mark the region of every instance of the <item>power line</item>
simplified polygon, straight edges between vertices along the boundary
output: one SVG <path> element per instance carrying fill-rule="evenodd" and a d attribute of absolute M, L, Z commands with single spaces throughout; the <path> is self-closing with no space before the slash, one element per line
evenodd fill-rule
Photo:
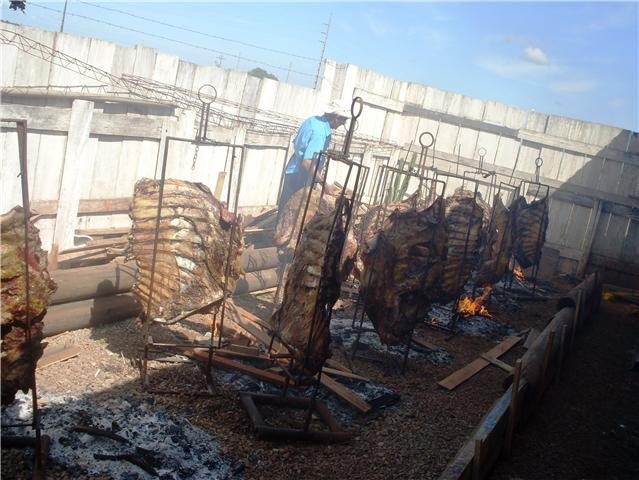
<path fill-rule="evenodd" d="M 157 34 L 152 33 L 116 24 L 84 15 L 67 12 L 66 15 L 84 19 L 140 34 L 172 42 L 190 47 L 207 51 L 220 55 L 225 55 L 234 58 L 238 58 L 238 55 L 187 42 Z M 244 57 L 242 57 L 243 60 L 283 71 L 287 71 L 289 67 L 284 67 L 257 60 Z M 42 5 L 36 3 L 30 2 L 30 5 L 43 9 L 62 14 L 62 11 Z M 290 72 L 309 77 L 313 77 L 316 75 L 305 72 L 292 70 Z"/>
<path fill-rule="evenodd" d="M 276 53 L 315 62 L 319 59 L 271 48 L 253 44 L 239 40 L 224 37 L 203 32 L 185 27 L 172 24 L 124 11 L 114 8 L 83 1 L 77 2 L 80 3 L 104 10 L 115 12 L 135 18 L 143 20 L 176 29 L 198 34 L 208 37 L 238 44 L 274 53 Z"/>

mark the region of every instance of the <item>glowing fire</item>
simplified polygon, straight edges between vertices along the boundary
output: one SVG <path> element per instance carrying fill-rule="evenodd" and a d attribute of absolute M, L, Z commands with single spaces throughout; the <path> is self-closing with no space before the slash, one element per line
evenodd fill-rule
<path fill-rule="evenodd" d="M 474 299 L 470 297 L 464 297 L 459 300 L 457 311 L 464 316 L 475 316 L 475 315 L 487 317 L 492 317 L 484 303 L 486 299 L 492 290 L 492 286 L 487 286 L 484 290 L 482 294 Z"/>
<path fill-rule="evenodd" d="M 513 272 L 513 273 L 515 277 L 518 281 L 522 282 L 525 280 L 525 276 L 523 270 L 518 266 L 520 265 L 515 265 Z"/>

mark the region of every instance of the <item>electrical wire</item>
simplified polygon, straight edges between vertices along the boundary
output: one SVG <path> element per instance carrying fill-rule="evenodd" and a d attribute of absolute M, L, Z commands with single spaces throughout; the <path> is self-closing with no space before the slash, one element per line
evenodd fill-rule
<path fill-rule="evenodd" d="M 233 39 L 191 29 L 187 27 L 176 25 L 124 11 L 114 8 L 83 1 L 78 1 L 78 2 L 92 7 L 114 12 L 118 13 L 149 22 L 192 33 L 194 33 L 216 39 L 234 43 L 241 45 L 274 53 L 285 55 L 296 58 L 309 61 L 318 62 L 319 59 L 271 48 L 253 44 L 239 40 Z"/>
<path fill-rule="evenodd" d="M 67 11 L 65 15 L 76 17 L 128 31 L 171 42 L 214 53 L 228 56 L 234 58 L 266 66 L 270 68 L 290 72 L 309 77 L 315 77 L 315 74 L 294 70 L 284 67 L 253 59 L 223 51 L 164 36 L 116 24 L 84 15 L 73 13 Z M 29 2 L 29 5 L 61 14 L 64 13 L 60 10 L 51 8 L 37 3 Z"/>

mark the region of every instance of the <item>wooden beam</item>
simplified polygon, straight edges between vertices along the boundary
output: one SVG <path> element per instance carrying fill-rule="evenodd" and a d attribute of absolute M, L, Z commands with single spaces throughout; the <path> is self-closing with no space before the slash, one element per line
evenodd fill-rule
<path fill-rule="evenodd" d="M 320 383 L 330 391 L 362 413 L 367 413 L 372 411 L 373 407 L 349 389 L 332 378 L 323 374 L 320 379 Z"/>
<path fill-rule="evenodd" d="M 81 350 L 78 346 L 71 346 L 73 347 L 66 348 L 60 351 L 57 351 L 49 355 L 46 355 L 46 349 L 44 354 L 37 363 L 37 369 L 41 369 L 46 367 L 69 359 L 75 357 L 79 355 Z"/>
<path fill-rule="evenodd" d="M 585 246 L 577 268 L 576 276 L 579 278 L 583 278 L 587 268 L 593 244 L 595 239 L 602 210 L 602 203 L 599 199 L 595 199 L 595 203 L 592 212 L 591 217 L 593 221 L 589 223 L 585 236 Z"/>
<path fill-rule="evenodd" d="M 475 360 L 461 369 L 456 371 L 438 383 L 441 386 L 449 390 L 452 390 L 464 382 L 489 365 L 490 365 L 490 362 L 480 357 Z M 486 355 L 493 358 L 497 358 L 505 353 L 519 343 L 522 338 L 514 336 L 515 337 L 509 337 L 487 352 Z"/>
<path fill-rule="evenodd" d="M 79 199 L 78 214 L 82 215 L 99 214 L 129 213 L 132 197 L 123 197 L 121 198 L 99 199 Z M 58 207 L 58 200 L 38 200 L 31 202 L 31 209 L 37 214 L 45 216 L 56 215 Z"/>
<path fill-rule="evenodd" d="M 496 366 L 509 373 L 513 373 L 513 367 L 510 365 L 496 358 L 490 356 L 486 354 L 481 354 L 480 357 L 485 360 L 489 361 L 492 364 Z"/>
<path fill-rule="evenodd" d="M 134 117 L 124 114 L 107 114 L 96 111 L 86 126 L 91 135 L 104 135 L 139 138 L 144 138 L 160 140 L 163 118 L 149 115 L 141 117 L 139 121 Z M 65 109 L 46 107 L 28 106 L 2 103 L 3 114 L 14 118 L 26 118 L 28 122 L 28 131 L 36 130 L 60 132 L 67 132 L 69 128 L 69 122 L 72 115 L 72 109 Z M 74 102 L 86 102 L 86 100 L 74 100 Z"/>
<path fill-rule="evenodd" d="M 68 132 L 62 175 L 59 193 L 59 198 L 52 244 L 58 246 L 59 250 L 73 247 L 82 184 L 89 164 L 89 128 L 93 115 L 93 103 L 82 100 L 75 100 L 71 110 L 69 122 L 67 126 Z"/>
<path fill-rule="evenodd" d="M 336 376 L 340 376 L 346 378 L 348 378 L 361 381 L 370 382 L 370 379 L 356 374 L 338 369 L 334 369 L 329 367 L 323 367 L 322 372 Z"/>

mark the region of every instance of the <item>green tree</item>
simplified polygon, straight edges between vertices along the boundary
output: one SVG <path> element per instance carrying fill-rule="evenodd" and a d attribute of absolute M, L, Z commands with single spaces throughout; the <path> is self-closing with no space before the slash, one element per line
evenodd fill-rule
<path fill-rule="evenodd" d="M 261 68 L 257 67 L 258 68 L 254 68 L 248 72 L 249 75 L 260 78 L 265 78 L 272 79 L 278 81 L 280 80 L 274 75 Z"/>

